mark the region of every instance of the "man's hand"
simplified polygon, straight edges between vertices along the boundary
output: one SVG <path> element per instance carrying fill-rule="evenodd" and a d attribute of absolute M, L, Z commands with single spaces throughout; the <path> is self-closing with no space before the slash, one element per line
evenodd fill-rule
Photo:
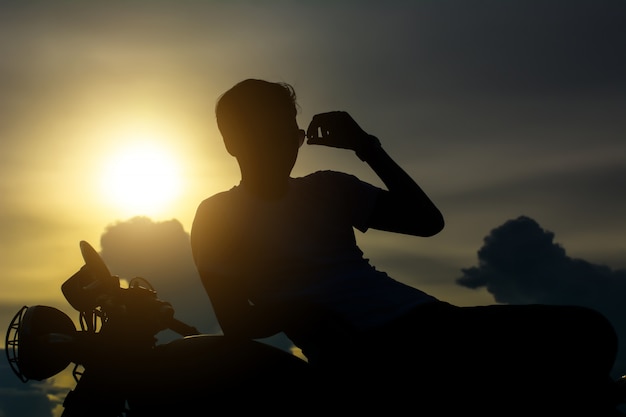
<path fill-rule="evenodd" d="M 315 115 L 308 127 L 307 132 L 307 143 L 321 145 L 358 151 L 372 144 L 372 136 L 366 133 L 346 111 L 334 111 Z"/>
<path fill-rule="evenodd" d="M 444 226 L 444 220 L 439 210 L 419 186 L 381 147 L 377 138 L 365 132 L 352 118 L 347 112 L 341 111 L 315 114 L 307 130 L 308 143 L 353 150 L 361 160 L 366 161 L 383 182 L 387 188 L 378 198 L 376 206 L 371 216 L 369 226 L 376 229 L 418 236 L 431 236 L 440 232 Z"/>

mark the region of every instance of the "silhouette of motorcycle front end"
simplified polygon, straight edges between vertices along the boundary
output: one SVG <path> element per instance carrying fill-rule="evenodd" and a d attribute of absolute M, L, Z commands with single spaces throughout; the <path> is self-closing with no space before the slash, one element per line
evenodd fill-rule
<path fill-rule="evenodd" d="M 174 310 L 170 304 L 157 298 L 156 292 L 144 278 L 130 280 L 128 288 L 121 288 L 119 277 L 111 275 L 97 252 L 83 240 L 80 245 L 85 265 L 62 285 L 62 291 L 70 305 L 79 312 L 80 331 L 65 313 L 53 307 L 39 305 L 22 307 L 10 323 L 6 336 L 6 355 L 13 371 L 23 382 L 48 379 L 74 364 L 73 373 L 77 385 L 66 395 L 62 417 L 122 417 L 191 415 L 203 410 L 220 409 L 230 412 L 275 411 L 288 399 L 292 403 L 310 394 L 310 368 L 306 361 L 276 347 L 255 340 L 235 340 L 220 334 L 201 334 L 193 327 L 174 319 Z M 156 333 L 167 329 L 175 331 L 182 337 L 164 344 L 157 344 Z"/>

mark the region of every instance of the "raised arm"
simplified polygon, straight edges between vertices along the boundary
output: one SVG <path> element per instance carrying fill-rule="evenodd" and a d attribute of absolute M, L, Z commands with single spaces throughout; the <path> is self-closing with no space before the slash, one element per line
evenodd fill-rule
<path fill-rule="evenodd" d="M 367 163 L 385 184 L 387 191 L 381 194 L 371 219 L 370 228 L 418 236 L 431 236 L 440 232 L 444 226 L 444 220 L 440 211 L 416 182 L 387 153 L 382 147 L 377 137 L 367 134 L 347 112 L 339 111 L 315 114 L 307 130 L 308 144 L 314 144 L 353 150 L 359 158 Z"/>

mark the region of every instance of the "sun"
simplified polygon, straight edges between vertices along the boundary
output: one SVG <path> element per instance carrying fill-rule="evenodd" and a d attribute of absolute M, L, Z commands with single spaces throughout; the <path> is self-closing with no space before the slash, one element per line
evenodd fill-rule
<path fill-rule="evenodd" d="M 139 140 L 131 143 L 126 143 L 114 152 L 107 160 L 103 171 L 102 182 L 103 193 L 109 204 L 116 207 L 128 216 L 141 215 L 153 216 L 161 212 L 180 195 L 181 179 L 179 165 L 173 154 L 157 141 Z"/>

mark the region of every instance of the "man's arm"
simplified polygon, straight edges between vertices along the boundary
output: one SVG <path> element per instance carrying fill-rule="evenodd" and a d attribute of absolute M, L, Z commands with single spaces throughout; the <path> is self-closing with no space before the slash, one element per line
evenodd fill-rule
<path fill-rule="evenodd" d="M 380 178 L 389 190 L 380 194 L 372 216 L 370 226 L 376 229 L 425 237 L 437 234 L 444 228 L 444 219 L 441 212 L 416 182 L 387 154 L 382 147 L 377 146 L 366 153 L 364 160 Z"/>
<path fill-rule="evenodd" d="M 233 232 L 221 205 L 212 199 L 204 202 L 199 206 L 191 228 L 190 241 L 193 258 L 203 286 L 210 300 L 217 319 L 224 334 L 233 337 L 247 339 L 266 338 L 282 331 L 277 323 L 281 323 L 280 312 L 267 311 L 259 306 L 250 305 L 244 290 L 246 280 L 251 278 L 244 276 L 225 276 L 205 264 L 212 259 L 231 259 L 238 256 L 240 249 L 226 244 L 228 236 Z"/>
<path fill-rule="evenodd" d="M 387 187 L 387 191 L 381 193 L 371 219 L 369 226 L 376 229 L 418 236 L 431 236 L 440 232 L 444 226 L 444 220 L 440 211 L 421 188 L 387 153 L 382 147 L 378 139 L 362 130 L 347 112 L 330 112 L 315 115 L 307 131 L 308 143 L 354 150 L 357 156 L 371 167 Z"/>

